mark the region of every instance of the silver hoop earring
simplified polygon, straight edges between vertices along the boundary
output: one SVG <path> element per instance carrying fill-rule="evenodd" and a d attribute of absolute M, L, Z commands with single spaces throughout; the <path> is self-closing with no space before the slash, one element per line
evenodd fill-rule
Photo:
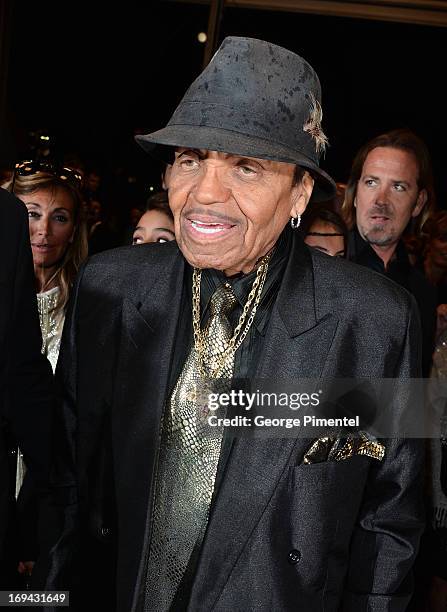
<path fill-rule="evenodd" d="M 301 221 L 301 216 L 299 213 L 296 218 L 292 217 L 291 216 L 290 222 L 292 229 L 296 230 L 297 229 L 299 228 Z"/>

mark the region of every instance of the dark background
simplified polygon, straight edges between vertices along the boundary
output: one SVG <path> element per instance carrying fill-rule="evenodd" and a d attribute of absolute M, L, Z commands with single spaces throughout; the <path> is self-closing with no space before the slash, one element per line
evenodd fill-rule
<path fill-rule="evenodd" d="M 13 11 L 8 90 L 8 133 L 5 137 L 7 145 L 2 163 L 11 163 L 28 152 L 30 131 L 40 127 L 49 131 L 53 148 L 61 154 L 78 154 L 87 165 L 106 173 L 119 171 L 123 176 L 134 176 L 141 194 L 151 184 L 157 185 L 159 169 L 133 142 L 134 131 L 152 131 L 164 125 L 190 82 L 202 69 L 204 46 L 197 41 L 198 32 L 207 30 L 209 7 L 171 2 L 122 3 L 114 9 L 110 2 L 101 6 L 81 1 L 77 3 L 57 3 L 15 2 Z M 443 208 L 447 193 L 443 170 L 446 135 L 447 95 L 445 91 L 446 29 L 441 28 L 269 11 L 225 8 L 219 38 L 232 34 L 262 38 L 284 46 L 300 54 L 312 64 L 319 74 L 323 91 L 324 127 L 332 144 L 322 164 L 338 181 L 346 181 L 354 152 L 364 141 L 386 130 L 406 126 L 417 132 L 429 146 L 434 164 L 439 204 Z"/>

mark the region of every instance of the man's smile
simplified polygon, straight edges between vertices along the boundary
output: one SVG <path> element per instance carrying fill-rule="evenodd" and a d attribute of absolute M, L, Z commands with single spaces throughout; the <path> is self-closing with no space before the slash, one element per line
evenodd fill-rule
<path fill-rule="evenodd" d="M 209 234 L 213 234 L 218 233 L 231 228 L 231 225 L 226 225 L 219 223 L 204 223 L 200 221 L 194 220 L 189 220 L 194 230 L 198 231 L 200 233 Z"/>
<path fill-rule="evenodd" d="M 226 219 L 218 220 L 212 216 L 208 217 L 203 215 L 190 215 L 185 218 L 186 223 L 185 224 L 186 229 L 193 238 L 201 238 L 205 236 L 208 238 L 216 237 L 217 238 L 225 236 L 235 227 L 235 224 Z"/>

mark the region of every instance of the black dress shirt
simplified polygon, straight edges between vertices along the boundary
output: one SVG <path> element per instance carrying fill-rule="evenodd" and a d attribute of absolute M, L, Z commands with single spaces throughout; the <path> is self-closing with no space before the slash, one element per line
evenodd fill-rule
<path fill-rule="evenodd" d="M 277 241 L 269 266 L 261 297 L 254 321 L 244 341 L 236 353 L 234 367 L 234 378 L 245 379 L 254 376 L 258 359 L 263 347 L 263 341 L 269 318 L 277 295 L 288 254 L 290 239 L 290 229 L 286 228 Z M 234 330 L 237 324 L 256 276 L 256 271 L 227 278 L 222 271 L 207 269 L 202 272 L 201 293 L 201 328 L 205 327 L 209 314 L 209 309 L 211 297 L 219 285 L 229 282 L 238 301 L 229 318 Z M 170 392 L 174 388 L 190 350 L 192 346 L 193 337 L 192 320 L 192 269 L 188 266 L 186 272 L 182 300 L 181 315 L 178 326 L 177 341 L 173 357 L 170 379 Z"/>
<path fill-rule="evenodd" d="M 261 297 L 254 320 L 243 342 L 235 354 L 234 371 L 233 379 L 237 379 L 237 386 L 240 387 L 244 380 L 252 378 L 255 374 L 259 358 L 263 348 L 266 329 L 279 288 L 287 260 L 291 237 L 288 226 L 276 243 L 269 266 Z M 202 272 L 201 285 L 201 326 L 203 330 L 209 317 L 211 296 L 221 284 L 230 283 L 238 302 L 229 317 L 232 328 L 236 327 L 256 276 L 256 270 L 246 274 L 239 274 L 229 278 L 221 271 L 207 269 Z M 182 298 L 181 314 L 178 326 L 177 343 L 174 352 L 170 378 L 170 394 L 175 385 L 192 346 L 193 339 L 192 320 L 192 269 L 188 267 L 185 276 Z M 202 543 L 197 542 L 171 608 L 172 612 L 180 612 L 186 610 Z M 234 443 L 234 436 L 226 429 L 223 437 L 210 512 L 212 512 L 214 501 L 218 493 Z"/>
<path fill-rule="evenodd" d="M 410 262 L 404 243 L 399 241 L 392 259 L 386 269 L 382 260 L 367 241 L 363 240 L 356 226 L 349 232 L 348 239 L 347 258 L 350 260 L 386 276 L 410 292 L 414 297 L 417 303 L 421 320 L 422 332 L 422 372 L 424 377 L 428 377 L 430 372 L 434 345 L 436 322 L 436 291 L 428 282 L 420 270 L 413 266 Z"/>

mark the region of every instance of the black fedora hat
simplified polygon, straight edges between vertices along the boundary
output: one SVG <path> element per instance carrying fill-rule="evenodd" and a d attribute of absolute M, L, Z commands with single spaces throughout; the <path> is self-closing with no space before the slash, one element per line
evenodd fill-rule
<path fill-rule="evenodd" d="M 315 184 L 312 199 L 316 201 L 328 199 L 334 196 L 336 190 L 334 182 L 319 166 L 320 153 L 324 150 L 326 139 L 321 127 L 321 90 L 318 77 L 314 70 L 306 61 L 296 54 L 276 45 L 257 39 L 238 37 L 227 37 L 204 70 L 188 89 L 165 128 L 149 134 L 136 136 L 137 142 L 147 151 L 162 156 L 163 148 L 177 146 L 218 151 L 296 164 L 309 170 L 315 180 Z"/>

